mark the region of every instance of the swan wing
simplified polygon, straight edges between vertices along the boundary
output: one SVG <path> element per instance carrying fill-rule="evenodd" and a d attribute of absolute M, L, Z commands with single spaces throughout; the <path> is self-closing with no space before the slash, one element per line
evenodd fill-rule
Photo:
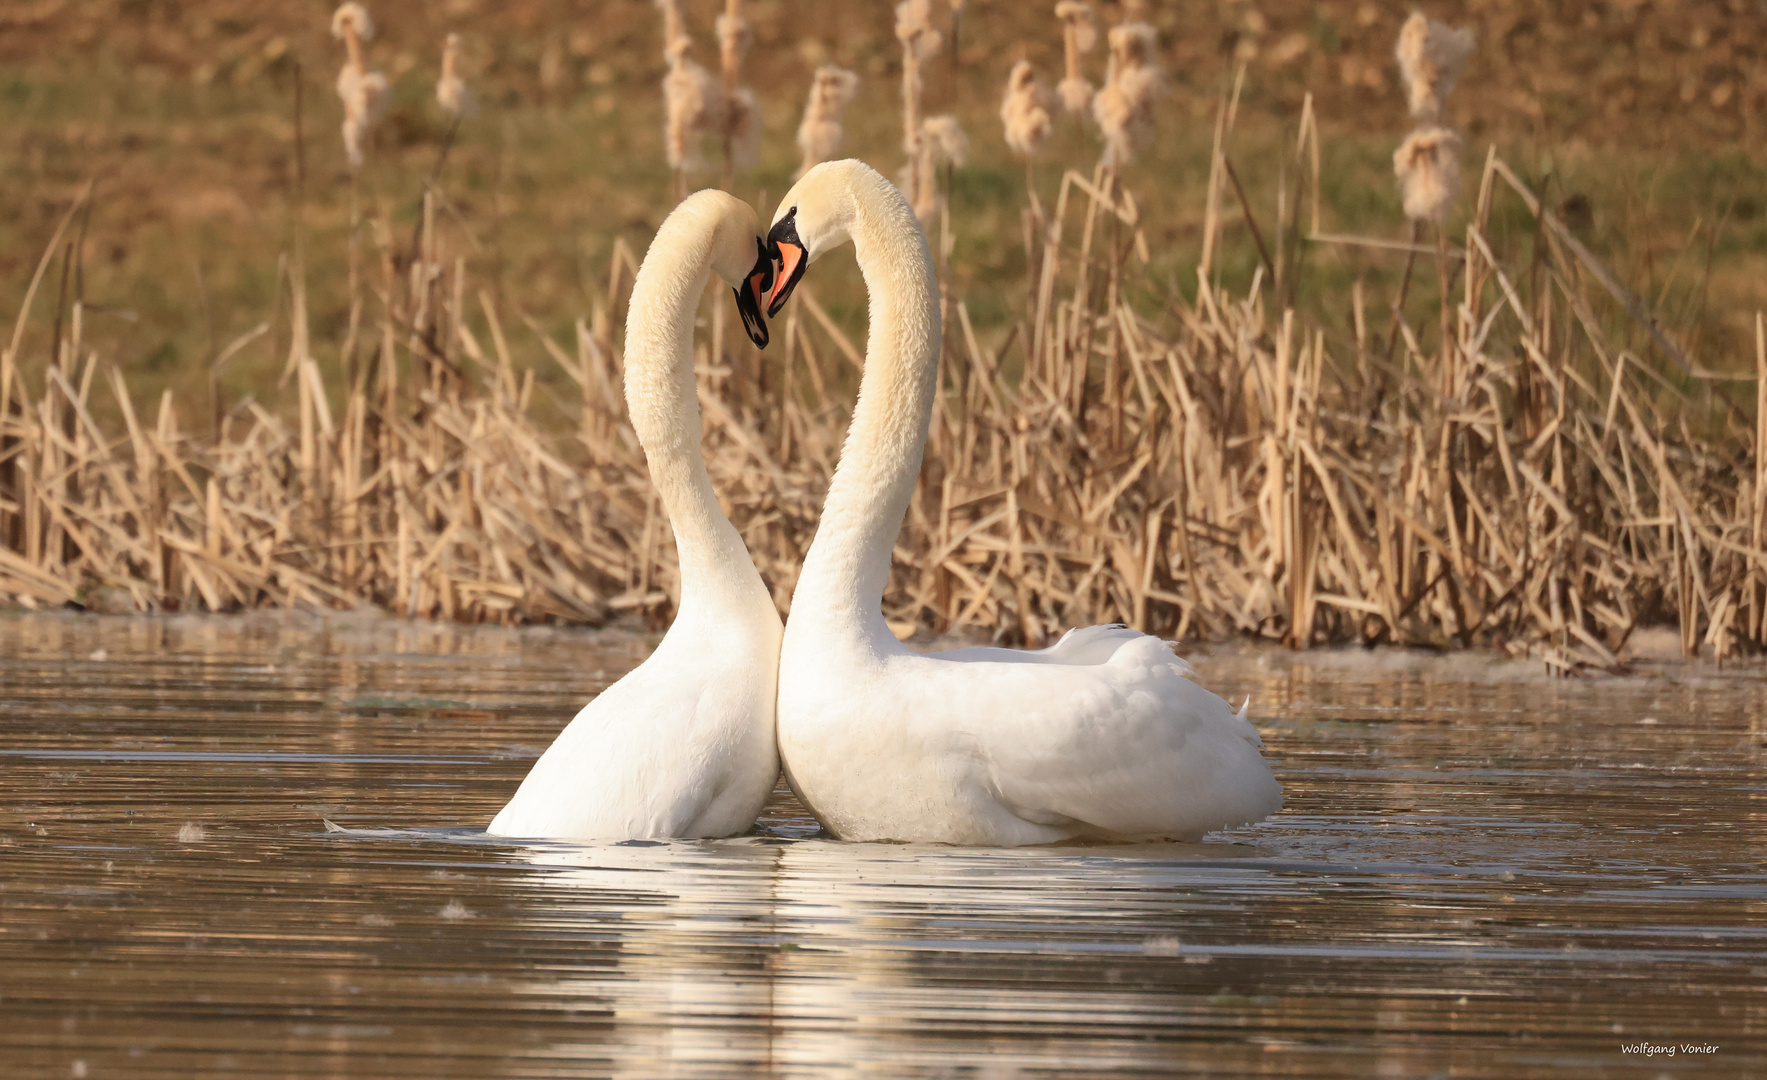
<path fill-rule="evenodd" d="M 931 654 L 939 658 L 963 662 L 984 661 L 1012 663 L 1064 664 L 1068 665 L 1101 664 L 1109 660 L 1119 647 L 1129 641 L 1148 636 L 1116 623 L 1068 630 L 1056 643 L 1041 650 L 1017 650 L 994 647 L 974 647 Z"/>
<path fill-rule="evenodd" d="M 1206 832 L 1262 819 L 1281 807 L 1280 787 L 1260 754 L 1261 740 L 1249 720 L 1192 680 L 1189 666 L 1156 637 L 1119 631 L 1108 638 L 1116 645 L 1103 663 L 1002 663 L 958 657 L 944 677 L 930 680 L 942 714 L 952 719 L 1001 804 L 1023 820 L 1046 825 L 1081 824 L 1091 831 L 1122 835 L 1199 836 Z M 1072 655 L 1091 657 L 1101 640 L 1079 641 Z"/>

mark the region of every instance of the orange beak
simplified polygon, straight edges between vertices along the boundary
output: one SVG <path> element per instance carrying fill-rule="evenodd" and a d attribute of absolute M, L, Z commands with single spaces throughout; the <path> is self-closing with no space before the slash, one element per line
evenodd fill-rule
<path fill-rule="evenodd" d="M 808 255 L 802 245 L 789 239 L 775 242 L 775 250 L 781 265 L 768 298 L 766 307 L 769 317 L 776 316 L 807 267 Z"/>

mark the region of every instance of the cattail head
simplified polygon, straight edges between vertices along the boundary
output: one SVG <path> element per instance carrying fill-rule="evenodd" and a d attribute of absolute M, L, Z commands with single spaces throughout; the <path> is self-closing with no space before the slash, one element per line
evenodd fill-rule
<path fill-rule="evenodd" d="M 1057 87 L 1058 95 L 1066 111 L 1085 117 L 1093 98 L 1095 91 L 1091 83 L 1082 76 L 1075 75 L 1063 78 Z"/>
<path fill-rule="evenodd" d="M 353 65 L 347 64 L 340 70 L 336 88 L 345 108 L 342 133 L 349 165 L 352 170 L 360 168 L 365 162 L 365 147 L 372 129 L 384 115 L 390 100 L 390 88 L 387 78 L 378 70 L 360 71 Z"/>
<path fill-rule="evenodd" d="M 1403 26 L 1398 41 L 1396 52 L 1407 94 L 1409 111 L 1415 119 L 1431 123 L 1440 117 L 1444 101 L 1455 85 L 1474 46 L 1474 36 L 1470 30 L 1452 28 L 1414 12 Z"/>
<path fill-rule="evenodd" d="M 962 165 L 966 163 L 969 147 L 968 138 L 956 117 L 949 115 L 929 117 L 923 124 L 926 142 L 938 162 Z"/>
<path fill-rule="evenodd" d="M 940 164 L 963 165 L 967 159 L 969 145 L 967 136 L 955 116 L 946 115 L 927 118 L 922 124 L 919 151 L 910 167 L 914 172 L 913 193 L 913 209 L 924 230 L 930 228 L 943 202 L 938 188 L 937 169 Z"/>
<path fill-rule="evenodd" d="M 739 87 L 724 94 L 719 115 L 720 130 L 728 136 L 732 167 L 744 169 L 752 167 L 759 159 L 762 132 L 757 99 L 753 92 L 745 87 Z"/>
<path fill-rule="evenodd" d="M 671 167 L 678 170 L 702 168 L 704 161 L 700 151 L 700 136 L 717 127 L 723 118 L 723 93 L 719 82 L 705 68 L 686 56 L 688 39 L 680 38 L 667 50 L 671 60 L 670 68 L 663 81 L 666 110 L 666 152 Z"/>
<path fill-rule="evenodd" d="M 716 119 L 717 128 L 725 143 L 731 168 L 746 168 L 758 161 L 761 137 L 761 127 L 757 99 L 749 89 L 740 85 L 740 64 L 753 40 L 752 29 L 743 12 L 743 0 L 726 0 L 724 13 L 716 19 L 715 32 L 720 48 L 721 83 L 722 95 Z"/>
<path fill-rule="evenodd" d="M 931 174 L 931 166 L 923 166 L 923 156 L 928 152 L 922 113 L 924 90 L 923 65 L 939 51 L 943 41 L 942 35 L 933 25 L 932 0 L 902 0 L 895 7 L 895 32 L 903 50 L 902 96 L 903 147 L 907 157 L 904 167 L 904 192 L 910 204 L 918 209 L 925 199 L 936 198 L 936 193 L 926 191 L 922 185 L 922 178 Z"/>
<path fill-rule="evenodd" d="M 844 136 L 842 117 L 843 109 L 856 97 L 859 79 L 854 72 L 832 65 L 825 65 L 816 69 L 802 121 L 797 133 L 797 143 L 803 155 L 803 161 L 796 175 L 801 176 L 816 164 L 833 159 L 837 156 Z"/>
<path fill-rule="evenodd" d="M 923 62 L 935 55 L 943 45 L 942 34 L 933 25 L 932 0 L 902 0 L 896 6 L 895 33 L 910 58 L 916 61 Z"/>
<path fill-rule="evenodd" d="M 1091 4 L 1080 0 L 1063 0 L 1055 6 L 1056 17 L 1063 23 L 1064 57 L 1064 75 L 1057 88 L 1063 107 L 1070 113 L 1086 117 L 1095 89 L 1081 71 L 1080 56 L 1095 47 L 1097 36 L 1096 22 Z"/>
<path fill-rule="evenodd" d="M 726 11 L 717 18 L 715 24 L 715 34 L 720 46 L 721 66 L 727 76 L 733 76 L 738 66 L 753 42 L 752 26 L 743 13 L 741 0 L 727 0 Z"/>
<path fill-rule="evenodd" d="M 701 137 L 708 132 L 720 130 L 728 115 L 725 91 L 719 80 L 688 56 L 693 42 L 686 32 L 679 0 L 655 0 L 664 17 L 663 53 L 669 69 L 662 83 L 665 101 L 665 150 L 670 167 L 678 171 L 702 168 L 705 164 L 701 151 Z"/>
<path fill-rule="evenodd" d="M 1000 112 L 1007 144 L 1014 153 L 1029 157 L 1051 132 L 1053 99 L 1048 89 L 1042 84 L 1028 60 L 1019 60 L 1010 73 Z"/>
<path fill-rule="evenodd" d="M 686 60 L 692 47 L 692 39 L 684 35 L 677 37 L 665 39 L 663 54 L 666 63 L 671 69 Z"/>
<path fill-rule="evenodd" d="M 1460 191 L 1462 141 L 1457 134 L 1441 126 L 1425 125 L 1412 132 L 1394 154 L 1394 169 L 1400 184 L 1404 209 L 1407 217 L 1415 221 L 1430 221 L 1440 226 L 1445 220 Z"/>
<path fill-rule="evenodd" d="M 457 68 L 461 39 L 459 33 L 449 33 L 444 44 L 441 75 L 436 85 L 436 100 L 445 111 L 456 117 L 463 118 L 476 114 L 477 108 L 476 98 L 458 73 Z"/>
<path fill-rule="evenodd" d="M 674 51 L 677 47 L 677 43 L 686 42 L 687 38 L 684 21 L 680 7 L 680 0 L 654 0 L 664 19 L 663 42 L 665 60 L 672 65 L 675 61 Z M 681 45 L 680 50 L 684 53 L 686 45 Z"/>
<path fill-rule="evenodd" d="M 365 159 L 364 150 L 370 131 L 384 113 L 390 101 L 388 80 L 381 72 L 366 70 L 361 47 L 362 43 L 374 36 L 374 25 L 365 8 L 353 0 L 340 6 L 334 13 L 331 26 L 333 35 L 345 43 L 348 57 L 337 78 L 336 89 L 344 108 L 342 132 L 348 162 L 352 170 L 360 168 Z"/>
<path fill-rule="evenodd" d="M 1061 0 L 1055 7 L 1055 16 L 1064 23 L 1064 36 L 1071 33 L 1073 40 L 1072 47 L 1078 53 L 1088 53 L 1096 44 L 1097 32 L 1095 14 L 1091 4 L 1082 0 Z"/>
<path fill-rule="evenodd" d="M 1152 128 L 1155 102 L 1164 89 L 1164 76 L 1157 62 L 1157 32 L 1147 23 L 1123 23 L 1109 31 L 1110 63 L 1106 81 L 1093 100 L 1092 113 L 1105 139 L 1105 159 L 1108 164 L 1119 165 L 1129 161 Z"/>
<path fill-rule="evenodd" d="M 375 32 L 374 24 L 365 7 L 360 3 L 351 0 L 338 7 L 334 13 L 331 24 L 331 34 L 340 41 L 348 41 L 352 34 L 359 41 L 365 42 L 373 39 Z"/>

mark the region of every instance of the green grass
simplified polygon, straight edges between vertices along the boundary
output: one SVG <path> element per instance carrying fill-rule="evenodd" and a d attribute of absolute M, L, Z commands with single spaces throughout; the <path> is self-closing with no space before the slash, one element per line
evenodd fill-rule
<path fill-rule="evenodd" d="M 25 197 L 0 202 L 0 312 L 15 313 L 53 223 L 80 182 L 98 178 L 82 259 L 89 347 L 123 368 L 143 400 L 170 386 L 188 403 L 206 399 L 205 365 L 220 347 L 279 311 L 277 263 L 304 229 L 315 355 L 334 368 L 347 325 L 350 182 L 342 161 L 323 10 L 311 11 L 315 31 L 269 62 L 244 16 L 222 11 L 209 25 L 203 82 L 174 63 L 144 63 L 132 39 L 101 37 L 74 62 L 0 60 L 0 97 L 15 135 L 0 147 L 0 185 Z M 449 225 L 452 245 L 498 303 L 519 365 L 532 365 L 543 391 L 574 393 L 520 320 L 526 313 L 568 347 L 575 318 L 591 315 L 605 288 L 608 257 L 618 237 L 640 252 L 669 204 L 649 4 L 625 3 L 606 18 L 609 47 L 582 57 L 571 87 L 538 93 L 529 67 L 550 24 L 500 27 L 476 86 L 488 108 L 462 128 L 442 183 L 461 216 Z M 1752 369 L 1752 312 L 1767 305 L 1767 219 L 1754 158 L 1744 150 L 1651 139 L 1553 142 L 1494 118 L 1469 78 L 1466 183 L 1459 230 L 1489 142 L 1556 206 L 1588 208 L 1572 225 L 1713 370 Z M 1278 176 L 1291 178 L 1299 90 L 1321 90 L 1323 229 L 1334 232 L 1403 236 L 1390 156 L 1406 125 L 1394 94 L 1348 95 L 1328 77 L 1342 56 L 1380 44 L 1349 9 L 1330 5 L 1294 24 L 1315 41 L 1316 56 L 1289 70 L 1250 70 L 1230 151 L 1266 237 L 1273 241 Z M 1023 311 L 1023 168 L 999 142 L 996 87 L 1015 50 L 1006 9 L 983 3 L 975 12 L 958 81 L 943 56 L 934 63 L 930 109 L 942 112 L 955 99 L 974 146 L 974 160 L 954 174 L 952 221 L 957 237 L 948 277 L 987 342 L 998 342 Z M 1213 120 L 1227 61 L 1176 68 L 1155 144 L 1123 177 L 1139 198 L 1153 259 L 1125 284 L 1148 312 L 1195 293 Z M 378 288 L 379 223 L 402 247 L 444 128 L 429 95 L 434 64 L 422 42 L 378 42 L 369 56 L 394 72 L 410 59 L 358 187 L 366 284 Z M 790 183 L 805 56 L 768 54 L 767 35 L 791 34 L 795 8 L 755 3 L 763 44 L 749 62 L 763 95 L 766 136 L 762 165 L 738 178 L 737 193 L 760 202 L 764 217 Z M 865 76 L 863 97 L 849 113 L 848 150 L 892 174 L 901 163 L 893 46 L 880 26 L 832 32 L 824 15 L 804 19 Z M 1402 255 L 1307 245 L 1298 308 L 1341 340 L 1348 340 L 1349 289 L 1362 280 L 1372 324 L 1381 330 L 1404 264 Z M 285 322 L 229 363 L 223 393 L 276 402 L 292 391 L 277 384 L 288 339 Z M 1047 206 L 1066 166 L 1089 174 L 1097 143 L 1070 118 L 1062 120 L 1034 172 Z M 1224 243 L 1214 270 L 1222 284 L 1240 293 L 1259 262 L 1232 195 L 1223 198 Z M 1532 219 L 1507 191 L 1495 199 L 1490 234 L 1501 255 L 1527 254 L 1535 240 Z M 857 273 L 830 268 L 815 283 L 828 309 L 857 335 L 864 319 Z M 27 371 L 46 360 L 60 267 L 48 274 L 24 342 Z M 294 197 L 293 56 L 304 52 L 306 190 Z M 1649 341 L 1615 311 L 1602 312 L 1617 343 L 1643 353 Z M 1046 26 L 1034 22 L 1031 53 L 1049 75 L 1057 59 Z M 1433 271 L 1413 281 L 1412 320 L 1435 304 Z M 378 308 L 370 298 L 365 329 L 372 335 Z M 151 18 L 125 4 L 118 19 Z"/>

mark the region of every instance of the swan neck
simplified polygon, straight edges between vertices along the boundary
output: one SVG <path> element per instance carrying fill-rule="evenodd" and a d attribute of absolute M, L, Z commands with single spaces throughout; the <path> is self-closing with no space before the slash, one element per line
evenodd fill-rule
<path fill-rule="evenodd" d="M 697 397 L 692 338 L 694 318 L 709 277 L 713 236 L 700 222 L 670 219 L 663 224 L 636 278 L 630 302 L 625 355 L 625 388 L 630 421 L 645 453 L 654 489 L 671 525 L 677 546 L 683 614 L 701 599 L 764 590 L 741 538 L 719 505 L 703 458 L 703 428 Z"/>
<path fill-rule="evenodd" d="M 855 221 L 849 230 L 869 296 L 869 329 L 863 378 L 840 460 L 830 487 L 815 542 L 807 556 L 794 602 L 794 623 L 802 612 L 811 623 L 827 619 L 820 632 L 849 627 L 864 637 L 893 642 L 880 613 L 894 546 L 918 477 L 932 408 L 941 333 L 937 281 L 925 238 L 901 195 L 884 181 L 876 198 L 859 200 Z"/>

